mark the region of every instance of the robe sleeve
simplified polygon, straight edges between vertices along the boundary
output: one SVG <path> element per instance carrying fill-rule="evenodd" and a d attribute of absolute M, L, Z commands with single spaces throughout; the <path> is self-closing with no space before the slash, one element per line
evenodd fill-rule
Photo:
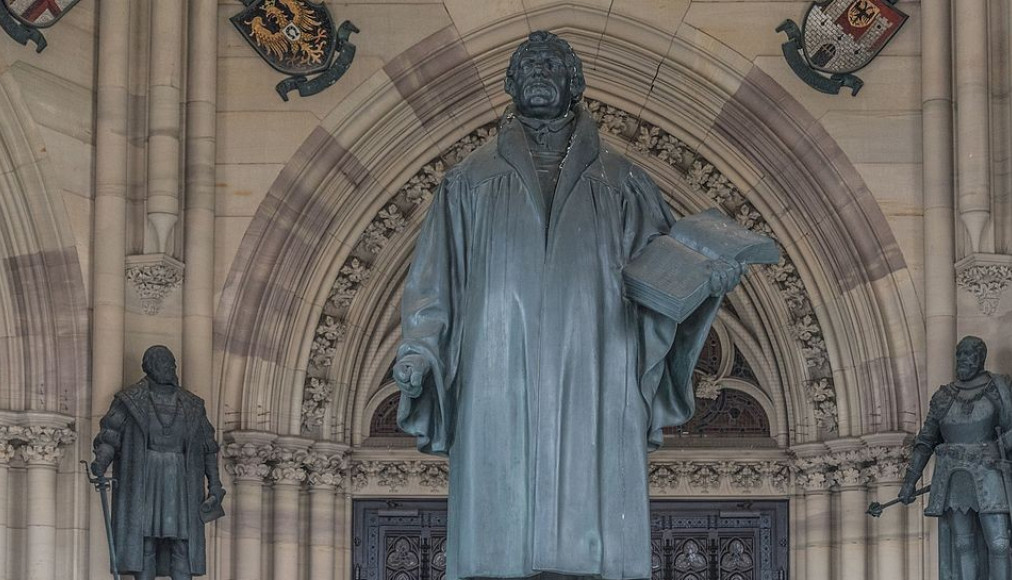
<path fill-rule="evenodd" d="M 463 187 L 459 172 L 454 169 L 449 172 L 435 195 L 417 241 L 402 300 L 402 341 L 398 350 L 398 359 L 409 354 L 416 354 L 425 358 L 430 368 L 419 397 L 413 398 L 401 394 L 397 418 L 399 427 L 405 432 L 416 437 L 418 450 L 428 454 L 447 455 L 453 440 L 453 428 L 456 404 L 452 392 L 459 353 L 459 328 L 455 328 L 455 320 L 459 315 L 465 275 L 464 217 L 460 201 Z"/>
<path fill-rule="evenodd" d="M 692 382 L 692 373 L 723 296 L 709 297 L 680 324 L 665 316 L 641 306 L 637 307 L 639 319 L 640 390 L 649 410 L 649 424 L 647 436 L 648 450 L 656 450 L 663 442 L 663 427 L 682 425 L 689 420 L 694 412 L 695 400 Z M 667 234 L 675 221 L 657 187 L 641 168 L 632 166 L 624 184 L 624 231 L 627 254 L 630 259 L 634 258 L 657 236 Z"/>

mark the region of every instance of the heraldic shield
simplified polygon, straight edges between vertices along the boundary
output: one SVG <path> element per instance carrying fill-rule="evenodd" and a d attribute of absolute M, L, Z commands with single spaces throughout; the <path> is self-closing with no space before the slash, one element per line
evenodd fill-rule
<path fill-rule="evenodd" d="M 21 44 L 25 46 L 30 39 L 36 43 L 36 52 L 41 52 L 47 45 L 45 38 L 37 29 L 52 26 L 81 0 L 2 0 L 2 10 L 0 10 L 0 27 L 12 38 Z"/>
<path fill-rule="evenodd" d="M 351 33 L 359 31 L 351 22 L 345 21 L 336 30 L 329 11 L 325 5 L 304 0 L 243 0 L 247 8 L 229 19 L 255 51 L 277 71 L 294 76 L 279 83 L 276 88 L 286 102 L 287 92 L 298 88 L 301 96 L 309 96 L 334 83 L 350 65 L 356 49 L 348 40 Z M 304 75 L 324 73 L 310 81 Z"/>
<path fill-rule="evenodd" d="M 864 83 L 852 74 L 867 65 L 895 35 L 907 19 L 907 15 L 895 8 L 893 0 L 824 0 L 811 5 L 805 17 L 801 31 L 791 19 L 786 21 L 776 29 L 788 33 L 789 41 L 783 45 L 784 53 L 791 67 L 802 80 L 820 91 L 835 94 L 844 86 L 850 87 L 854 96 Z M 828 79 L 817 71 L 831 74 Z"/>

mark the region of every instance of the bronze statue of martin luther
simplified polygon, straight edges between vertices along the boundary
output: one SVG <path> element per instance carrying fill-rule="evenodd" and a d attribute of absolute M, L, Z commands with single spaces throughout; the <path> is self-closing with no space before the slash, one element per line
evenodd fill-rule
<path fill-rule="evenodd" d="M 721 299 L 740 280 L 743 264 L 716 259 L 709 265 L 708 298 L 681 322 L 634 304 L 623 295 L 623 268 L 655 238 L 667 234 L 675 222 L 659 191 L 644 171 L 600 141 L 595 123 L 581 102 L 585 82 L 579 58 L 563 39 L 540 30 L 531 34 L 511 57 L 504 86 L 514 103 L 501 120 L 499 135 L 447 172 L 423 224 L 403 295 L 402 339 L 393 375 L 402 390 L 398 419 L 401 428 L 416 437 L 420 451 L 450 456 L 447 580 L 569 575 L 609 579 L 641 579 L 651 577 L 647 452 L 663 442 L 662 428 L 685 423 L 695 408 L 690 376 Z"/>

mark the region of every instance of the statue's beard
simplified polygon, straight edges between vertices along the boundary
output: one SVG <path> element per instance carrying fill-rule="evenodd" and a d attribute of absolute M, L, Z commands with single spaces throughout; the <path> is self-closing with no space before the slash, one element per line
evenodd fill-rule
<path fill-rule="evenodd" d="M 163 385 L 171 385 L 179 388 L 179 380 L 175 371 L 169 370 L 160 370 L 158 371 L 153 371 L 149 376 L 157 383 Z"/>
<path fill-rule="evenodd" d="M 962 381 L 968 381 L 979 375 L 979 370 L 976 365 L 970 364 L 957 364 L 956 373 L 957 378 Z"/>

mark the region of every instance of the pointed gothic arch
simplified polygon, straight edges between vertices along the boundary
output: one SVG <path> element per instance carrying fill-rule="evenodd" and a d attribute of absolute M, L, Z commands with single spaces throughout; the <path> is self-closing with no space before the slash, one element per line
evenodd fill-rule
<path fill-rule="evenodd" d="M 920 317 L 909 272 L 884 217 L 861 178 L 828 133 L 785 90 L 757 68 L 711 38 L 686 28 L 671 38 L 643 22 L 622 19 L 605 34 L 568 25 L 567 10 L 551 6 L 537 12 L 539 25 L 561 33 L 583 54 L 594 55 L 587 65 L 588 97 L 599 103 L 605 136 L 650 171 L 677 211 L 695 211 L 716 203 L 743 213 L 738 220 L 767 228 L 780 240 L 790 262 L 745 286 L 727 321 L 768 364 L 756 370 L 782 386 L 776 404 L 791 443 L 890 430 L 909 430 L 918 408 Z M 331 112 L 305 142 L 273 184 L 241 244 L 218 309 L 215 343 L 223 361 L 219 410 L 239 413 L 239 428 L 255 428 L 261 409 L 271 409 L 270 428 L 280 433 L 300 433 L 307 404 L 314 414 L 313 436 L 347 441 L 391 360 L 396 341 L 398 293 L 423 211 L 406 212 L 411 194 L 422 196 L 444 169 L 488 135 L 506 101 L 497 84 L 510 51 L 528 32 L 528 21 L 521 17 L 495 23 L 460 38 L 452 28 L 440 31 L 399 55 Z M 691 163 L 672 162 L 663 150 L 670 145 L 691 152 Z M 306 384 L 316 390 L 311 398 L 304 397 Z"/>

